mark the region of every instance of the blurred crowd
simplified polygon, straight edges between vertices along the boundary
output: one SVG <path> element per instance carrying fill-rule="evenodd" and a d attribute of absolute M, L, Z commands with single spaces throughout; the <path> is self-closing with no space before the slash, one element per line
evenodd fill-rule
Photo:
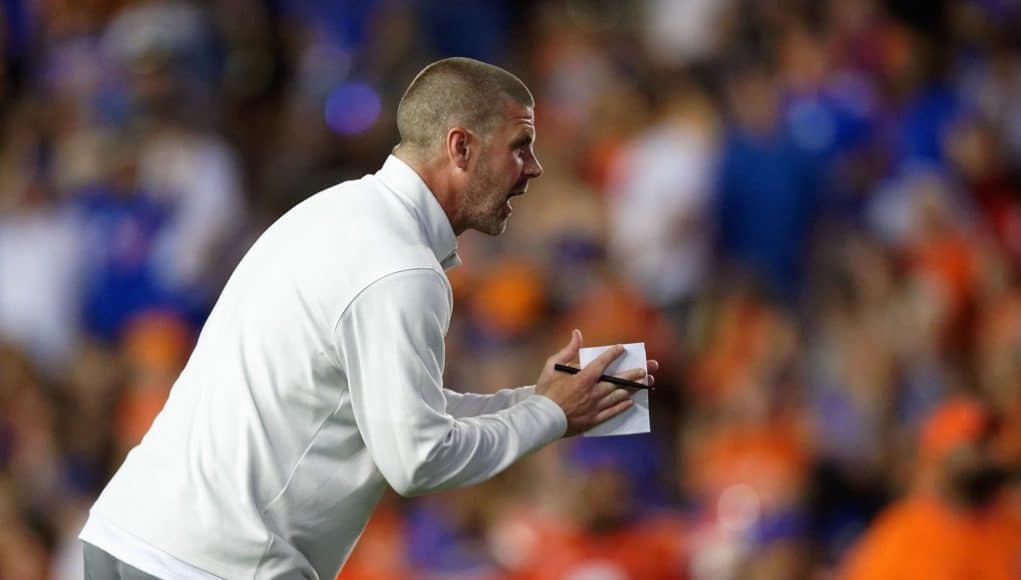
<path fill-rule="evenodd" d="M 651 435 L 560 441 L 481 486 L 413 499 L 385 497 L 341 579 L 459 578 L 495 580 L 1021 578 L 1021 3 L 1010 0 L 492 0 L 88 0 L 0 0 L 0 580 L 81 579 L 78 533 L 93 498 L 157 414 L 216 296 L 245 249 L 273 218 L 323 187 L 377 170 L 396 141 L 395 105 L 416 71 L 436 58 L 461 54 L 499 64 L 520 75 L 537 96 L 537 152 L 546 172 L 517 203 L 507 233 L 497 239 L 467 232 L 458 243 L 464 265 L 450 272 L 457 305 L 447 340 L 447 386 L 481 392 L 534 382 L 544 361 L 579 327 L 588 346 L 639 341 L 663 364 L 652 399 Z"/>

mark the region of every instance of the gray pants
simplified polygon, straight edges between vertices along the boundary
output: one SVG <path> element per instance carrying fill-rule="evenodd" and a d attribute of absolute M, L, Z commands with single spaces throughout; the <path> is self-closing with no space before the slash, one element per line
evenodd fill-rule
<path fill-rule="evenodd" d="M 148 574 L 123 562 L 106 552 L 86 542 L 83 542 L 85 580 L 160 580 L 156 577 Z"/>

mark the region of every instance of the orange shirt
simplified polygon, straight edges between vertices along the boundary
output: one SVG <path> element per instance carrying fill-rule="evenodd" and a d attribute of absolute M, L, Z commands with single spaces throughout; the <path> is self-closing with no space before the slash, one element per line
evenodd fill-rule
<path fill-rule="evenodd" d="M 685 531 L 678 518 L 666 516 L 638 522 L 614 531 L 598 534 L 560 522 L 555 523 L 534 521 L 524 523 L 520 520 L 515 524 L 529 526 L 534 537 L 530 547 L 507 576 L 507 580 L 557 580 L 594 577 L 618 580 L 679 580 L 686 577 Z"/>
<path fill-rule="evenodd" d="M 800 493 L 808 465 L 808 455 L 797 427 L 793 425 L 793 419 L 753 425 L 729 425 L 718 428 L 705 439 L 692 446 L 687 464 L 689 492 L 713 502 L 729 487 L 739 484 L 749 485 L 755 490 L 764 510 L 768 511 L 787 504 Z"/>
<path fill-rule="evenodd" d="M 404 525 L 400 515 L 397 510 L 382 503 L 373 514 L 351 555 L 336 580 L 401 580 L 413 577 L 406 560 Z"/>
<path fill-rule="evenodd" d="M 887 509 L 877 520 L 850 554 L 843 571 L 843 580 L 1008 580 L 1021 580 L 1021 539 L 1009 519 L 1000 511 L 994 509 L 978 517 L 956 513 L 935 498 L 918 495 L 906 499 Z"/>

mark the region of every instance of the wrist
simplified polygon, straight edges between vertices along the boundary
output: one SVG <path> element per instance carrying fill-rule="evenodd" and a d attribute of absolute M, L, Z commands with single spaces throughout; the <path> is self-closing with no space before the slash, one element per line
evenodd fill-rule
<path fill-rule="evenodd" d="M 558 402 L 546 395 L 538 392 L 538 387 L 535 392 L 538 405 L 545 411 L 549 413 L 550 417 L 557 422 L 560 435 L 558 437 L 563 437 L 567 432 L 569 425 L 566 413 L 562 406 Z"/>

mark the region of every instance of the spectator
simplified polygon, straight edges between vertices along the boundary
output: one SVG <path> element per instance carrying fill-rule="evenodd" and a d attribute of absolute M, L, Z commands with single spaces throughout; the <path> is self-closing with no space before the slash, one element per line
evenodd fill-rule
<path fill-rule="evenodd" d="M 775 77 L 761 64 L 744 65 L 730 80 L 728 87 L 728 101 L 732 122 L 727 128 L 718 175 L 716 206 L 718 249 L 722 257 L 754 276 L 788 299 L 797 299 L 803 274 L 801 265 L 806 255 L 811 228 L 818 211 L 817 168 L 810 157 L 793 142 L 779 115 L 779 95 Z"/>
<path fill-rule="evenodd" d="M 1003 469 L 989 448 L 991 417 L 981 403 L 957 398 L 943 405 L 928 419 L 921 433 L 919 448 L 921 465 L 914 487 L 910 495 L 888 508 L 879 518 L 849 555 L 844 576 L 850 580 L 913 578 L 954 578 L 972 575 L 985 579 L 1014 578 L 1017 574 L 1017 556 L 1021 548 L 1021 540 L 1016 533 L 1016 525 L 1000 503 L 999 493 L 1004 481 Z"/>
<path fill-rule="evenodd" d="M 676 311 L 691 300 L 706 277 L 711 237 L 708 209 L 711 191 L 711 172 L 715 164 L 714 114 L 709 103 L 691 86 L 668 87 L 659 116 L 649 128 L 639 135 L 616 156 L 607 198 L 607 212 L 609 220 L 609 246 L 614 265 L 627 279 L 631 280 L 652 304 L 668 311 Z"/>

